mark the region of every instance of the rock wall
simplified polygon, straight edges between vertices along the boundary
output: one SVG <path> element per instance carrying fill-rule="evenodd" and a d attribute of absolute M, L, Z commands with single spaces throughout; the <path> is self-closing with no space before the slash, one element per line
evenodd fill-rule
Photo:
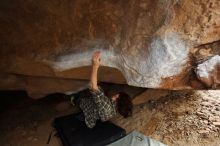
<path fill-rule="evenodd" d="M 99 73 L 100 81 L 127 84 L 140 87 L 151 88 L 171 89 L 175 90 L 180 89 L 199 89 L 218 88 L 218 85 L 212 86 L 203 81 L 195 70 L 198 64 L 202 63 L 211 57 L 219 54 L 219 51 L 215 51 L 210 55 L 203 57 L 203 62 L 197 61 L 200 50 L 208 50 L 206 46 L 211 50 L 219 49 L 220 31 L 220 0 L 214 0 L 125 0 L 76 0 L 72 1 L 64 0 L 52 0 L 48 1 L 42 0 L 34 1 L 30 0 L 26 1 L 22 0 L 2 0 L 0 3 L 0 69 L 1 89 L 25 89 L 31 94 L 44 94 L 58 91 L 63 92 L 75 89 L 86 84 L 89 77 L 89 67 L 91 58 L 94 51 L 101 50 L 102 54 L 102 65 L 105 66 Z M 38 84 L 34 84 L 36 80 L 41 80 L 42 86 Z M 69 85 L 68 82 L 76 83 L 75 87 Z M 62 80 L 62 90 L 58 90 L 61 88 L 60 80 Z M 29 86 L 31 81 L 33 86 Z M 49 91 L 46 87 L 50 87 Z"/>

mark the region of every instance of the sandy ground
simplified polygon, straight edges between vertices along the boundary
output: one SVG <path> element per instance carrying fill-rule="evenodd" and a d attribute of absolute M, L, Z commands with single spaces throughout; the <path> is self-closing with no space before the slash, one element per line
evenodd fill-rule
<path fill-rule="evenodd" d="M 220 125 L 218 125 L 220 121 L 220 91 L 198 91 L 196 92 L 172 92 L 168 95 L 162 98 L 155 100 L 151 100 L 143 104 L 134 107 L 133 117 L 125 119 L 118 115 L 112 121 L 117 124 L 126 129 L 127 133 L 133 130 L 137 130 L 150 137 L 151 137 L 171 146 L 220 146 Z M 57 95 L 45 98 L 41 100 L 32 100 L 28 98 L 23 98 L 9 102 L 9 106 L 1 110 L 0 115 L 0 142 L 2 146 L 46 146 L 46 144 L 49 134 L 52 130 L 51 124 L 54 118 L 63 115 L 67 115 L 77 111 L 77 109 L 73 107 L 63 98 Z M 53 136 L 48 146 L 62 146 L 58 138 Z"/>

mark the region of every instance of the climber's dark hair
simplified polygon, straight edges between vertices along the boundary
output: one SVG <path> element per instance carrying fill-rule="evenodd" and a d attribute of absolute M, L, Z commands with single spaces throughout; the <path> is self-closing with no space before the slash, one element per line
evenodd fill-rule
<path fill-rule="evenodd" d="M 127 94 L 123 92 L 119 92 L 118 95 L 119 93 L 119 97 L 117 101 L 117 109 L 120 115 L 121 115 L 125 118 L 130 117 L 128 116 L 132 116 L 132 114 L 133 106 L 131 97 Z"/>

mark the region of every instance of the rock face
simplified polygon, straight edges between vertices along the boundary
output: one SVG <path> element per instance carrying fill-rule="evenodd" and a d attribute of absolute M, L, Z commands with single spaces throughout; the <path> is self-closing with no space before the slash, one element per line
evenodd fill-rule
<path fill-rule="evenodd" d="M 178 89 L 203 89 L 214 87 L 208 83 L 204 82 L 195 71 L 196 66 L 213 56 L 220 55 L 219 51 L 213 51 L 207 56 L 203 54 L 202 62 L 198 62 L 199 53 L 210 50 L 219 49 L 220 31 L 220 0 L 205 0 L 201 1 L 195 0 L 154 0 L 107 0 L 103 1 L 97 0 L 76 0 L 72 1 L 62 0 L 47 1 L 43 0 L 34 1 L 30 0 L 26 1 L 20 0 L 15 1 L 5 0 L 0 1 L 0 48 L 1 89 L 22 89 L 27 90 L 29 94 L 45 94 L 53 92 L 63 92 L 75 89 L 86 84 L 89 77 L 90 68 L 85 66 L 89 66 L 92 54 L 97 50 L 101 50 L 103 67 L 100 72 L 100 81 L 128 84 L 134 86 L 149 88 Z"/>
<path fill-rule="evenodd" d="M 196 71 L 197 75 L 201 81 L 205 83 L 208 87 L 217 88 L 220 84 L 220 56 L 218 55 L 217 55 L 213 57 L 201 64 L 199 64 Z"/>

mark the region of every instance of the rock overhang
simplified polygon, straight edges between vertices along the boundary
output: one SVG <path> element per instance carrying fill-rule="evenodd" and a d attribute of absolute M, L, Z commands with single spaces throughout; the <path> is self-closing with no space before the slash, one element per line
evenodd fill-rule
<path fill-rule="evenodd" d="M 56 1 L 51 2 L 39 1 L 38 3 L 32 2 L 24 2 L 19 0 L 12 4 L 5 0 L 1 2 L 0 19 L 1 31 L 0 35 L 1 39 L 1 56 L 2 81 L 8 85 L 2 85 L 2 88 L 13 87 L 30 90 L 27 80 L 31 80 L 35 78 L 46 78 L 62 80 L 68 79 L 74 81 L 81 78 L 75 74 L 74 68 L 90 65 L 90 59 L 93 52 L 97 50 L 102 50 L 102 62 L 104 66 L 118 69 L 123 75 L 129 85 L 148 88 L 179 89 L 203 89 L 215 87 L 202 82 L 196 73 L 195 67 L 207 60 L 207 56 L 202 62 L 195 61 L 191 58 L 198 56 L 193 52 L 194 48 L 201 50 L 200 46 L 204 46 L 209 45 L 212 51 L 212 43 L 219 45 L 218 40 L 220 40 L 220 19 L 219 15 L 220 8 L 220 4 L 218 0 L 208 1 L 185 0 L 175 1 L 152 1 L 148 0 L 140 1 L 135 0 L 123 1 L 116 1 L 112 0 L 102 1 L 79 0 L 73 1 Z M 209 57 L 219 55 L 219 52 L 214 51 Z M 116 82 L 120 79 L 114 78 L 108 82 Z M 16 80 L 17 84 L 13 84 L 12 80 Z M 88 75 L 82 79 L 89 79 Z M 69 70 L 68 77 L 65 75 Z M 112 72 L 103 72 L 107 74 Z M 100 77 L 105 81 L 104 77 Z"/>

